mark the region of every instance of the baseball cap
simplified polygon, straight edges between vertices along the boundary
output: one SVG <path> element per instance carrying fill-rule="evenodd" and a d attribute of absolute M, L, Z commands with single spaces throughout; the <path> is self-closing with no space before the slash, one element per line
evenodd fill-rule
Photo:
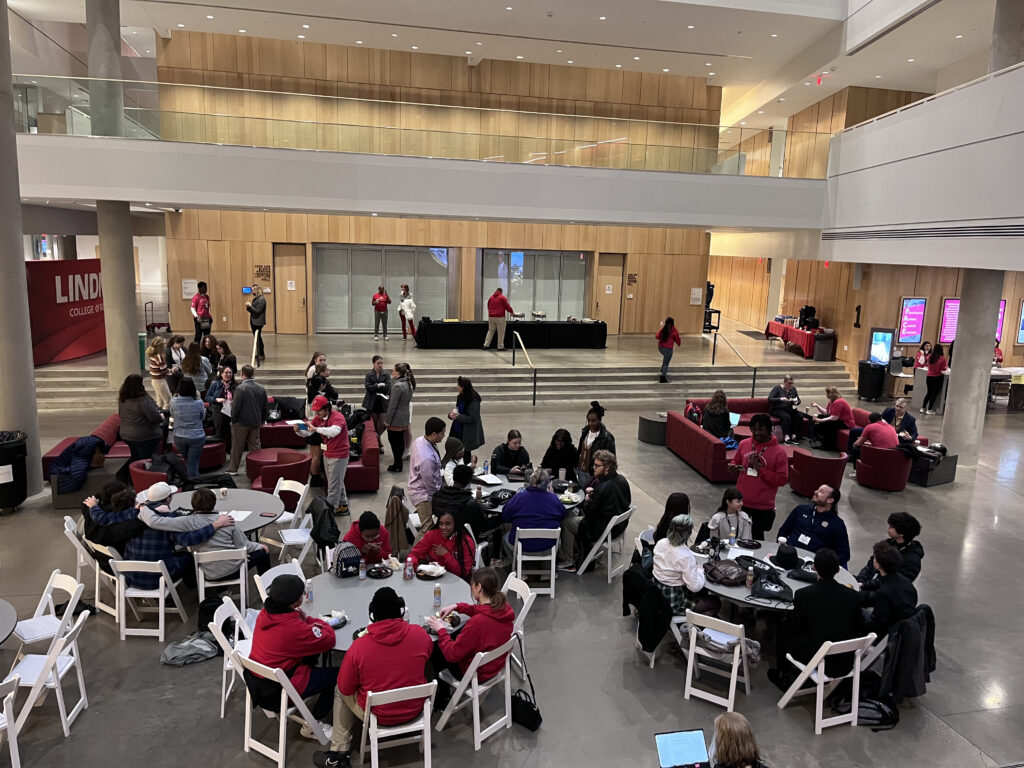
<path fill-rule="evenodd" d="M 311 409 L 314 411 L 318 411 L 331 406 L 327 398 L 322 395 L 317 395 L 313 400 L 311 404 Z"/>
<path fill-rule="evenodd" d="M 161 481 L 150 486 L 147 490 L 139 492 L 136 496 L 136 501 L 141 503 L 148 501 L 152 502 L 159 501 L 163 501 L 173 494 L 178 492 L 179 488 L 166 482 Z"/>

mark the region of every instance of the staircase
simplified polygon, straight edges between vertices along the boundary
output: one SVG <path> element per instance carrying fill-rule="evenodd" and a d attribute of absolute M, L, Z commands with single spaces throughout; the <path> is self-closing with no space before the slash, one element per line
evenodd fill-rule
<path fill-rule="evenodd" d="M 605 404 L 639 405 L 680 410 L 686 397 L 708 397 L 719 388 L 729 397 L 751 397 L 752 370 L 743 366 L 713 366 L 679 366 L 668 384 L 658 384 L 658 367 L 545 368 L 537 370 L 537 405 L 578 407 L 596 399 Z M 451 409 L 457 394 L 455 380 L 458 375 L 469 376 L 489 408 L 496 406 L 530 407 L 533 394 L 533 371 L 525 366 L 493 368 L 417 368 L 414 402 L 417 407 Z M 39 409 L 57 410 L 89 407 L 117 409 L 117 392 L 108 387 L 105 368 L 67 370 L 40 368 L 35 373 Z M 793 373 L 803 401 L 825 402 L 824 387 L 837 385 L 847 398 L 855 397 L 856 385 L 841 362 L 809 362 L 759 366 L 754 395 L 764 397 L 785 373 Z M 304 383 L 294 370 L 258 369 L 257 379 L 271 395 L 305 397 Z M 341 397 L 358 407 L 362 402 L 365 368 L 332 367 L 331 381 Z"/>

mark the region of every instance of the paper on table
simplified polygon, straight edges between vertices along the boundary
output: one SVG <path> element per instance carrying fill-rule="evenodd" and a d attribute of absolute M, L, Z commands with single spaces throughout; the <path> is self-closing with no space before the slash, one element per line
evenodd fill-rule
<path fill-rule="evenodd" d="M 226 513 L 233 518 L 236 523 L 240 523 L 246 519 L 252 514 L 252 510 L 246 510 L 238 511 L 233 510 Z"/>
<path fill-rule="evenodd" d="M 476 476 L 475 479 L 485 484 L 492 485 L 497 485 L 502 483 L 500 478 L 492 474 L 488 473 L 489 474 L 481 474 Z"/>

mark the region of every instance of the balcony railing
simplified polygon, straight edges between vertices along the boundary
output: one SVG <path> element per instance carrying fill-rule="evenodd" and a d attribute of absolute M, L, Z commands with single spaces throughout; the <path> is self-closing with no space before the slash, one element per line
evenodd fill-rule
<path fill-rule="evenodd" d="M 825 165 L 812 159 L 826 153 L 830 134 L 809 132 L 547 113 L 365 99 L 145 81 L 121 81 L 124 93 L 126 138 L 512 163 L 711 174 L 824 178 Z M 91 136 L 90 79 L 16 74 L 15 81 L 27 101 L 35 101 L 19 112 L 19 131 L 26 132 Z"/>

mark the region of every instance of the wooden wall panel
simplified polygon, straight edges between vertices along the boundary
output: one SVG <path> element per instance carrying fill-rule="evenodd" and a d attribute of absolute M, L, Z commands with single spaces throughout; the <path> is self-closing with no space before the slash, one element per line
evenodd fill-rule
<path fill-rule="evenodd" d="M 716 286 L 712 306 L 720 310 L 723 316 L 750 326 L 755 329 L 763 329 L 767 300 L 769 278 L 767 261 L 753 258 L 714 256 L 709 259 L 708 280 Z"/>

